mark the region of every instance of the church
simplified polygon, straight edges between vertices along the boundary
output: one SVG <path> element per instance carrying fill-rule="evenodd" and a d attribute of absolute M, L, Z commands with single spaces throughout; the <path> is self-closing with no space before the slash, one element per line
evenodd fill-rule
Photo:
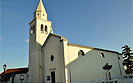
<path fill-rule="evenodd" d="M 118 83 L 119 79 L 123 79 L 125 74 L 125 71 L 122 64 L 123 59 L 121 54 L 117 52 L 109 50 L 102 49 L 85 46 L 69 43 L 69 40 L 62 36 L 55 34 L 52 28 L 52 22 L 47 20 L 47 13 L 44 7 L 42 0 L 40 0 L 40 1 L 34 13 L 34 17 L 32 21 L 29 24 L 30 28 L 29 29 L 29 64 L 27 68 L 19 68 L 15 70 L 15 68 L 11 74 L 8 72 L 12 70 L 10 69 L 4 72 L 6 73 L 7 71 L 7 75 L 10 74 L 10 78 L 7 81 L 7 83 L 20 83 L 19 79 L 24 83 L 107 83 L 106 80 L 111 80 L 113 81 L 109 83 Z M 106 65 L 110 65 L 111 66 L 110 70 L 105 70 L 102 68 Z M 19 78 L 20 74 L 22 76 L 23 74 L 23 79 Z M 3 74 L 0 75 L 4 75 L 4 73 Z M 14 73 L 17 72 L 19 73 Z"/>

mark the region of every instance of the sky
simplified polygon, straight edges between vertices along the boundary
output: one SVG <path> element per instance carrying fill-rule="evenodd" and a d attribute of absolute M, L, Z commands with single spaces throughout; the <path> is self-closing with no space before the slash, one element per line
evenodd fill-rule
<path fill-rule="evenodd" d="M 133 20 L 132 13 L 133 12 L 132 5 L 133 4 L 132 0 L 43 0 L 44 5 L 48 15 L 48 20 L 53 22 L 53 29 L 54 33 L 58 34 L 62 36 L 63 36 L 69 40 L 69 43 L 73 43 L 87 46 L 92 47 L 105 49 L 120 52 L 123 50 L 120 48 L 126 44 L 130 46 L 133 51 L 133 33 L 132 18 Z M 33 14 L 39 2 L 39 0 L 0 0 L 0 72 L 4 71 L 3 70 L 3 64 L 7 64 L 7 68 L 15 68 L 26 67 L 28 66 L 29 56 L 29 44 L 28 40 L 29 36 L 29 24 L 28 24 L 33 18 Z"/>

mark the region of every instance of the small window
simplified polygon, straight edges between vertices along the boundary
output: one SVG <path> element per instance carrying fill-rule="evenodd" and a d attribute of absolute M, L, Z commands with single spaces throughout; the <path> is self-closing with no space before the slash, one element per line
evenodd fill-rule
<path fill-rule="evenodd" d="M 34 14 L 34 18 L 36 15 L 37 14 Z"/>
<path fill-rule="evenodd" d="M 50 76 L 47 76 L 47 81 L 50 81 Z"/>
<path fill-rule="evenodd" d="M 35 33 L 35 26 L 34 24 L 32 28 L 31 26 L 30 33 L 31 35 Z"/>
<path fill-rule="evenodd" d="M 31 27 L 30 32 L 31 36 L 34 32 L 33 31 L 33 27 Z"/>
<path fill-rule="evenodd" d="M 43 24 L 41 24 L 41 31 L 43 32 L 44 31 L 43 26 Z"/>
<path fill-rule="evenodd" d="M 85 56 L 84 51 L 83 50 L 79 50 L 78 55 L 81 56 Z"/>
<path fill-rule="evenodd" d="M 105 57 L 103 52 L 102 54 L 101 52 L 100 57 Z"/>
<path fill-rule="evenodd" d="M 117 58 L 120 60 L 120 57 Z"/>
<path fill-rule="evenodd" d="M 35 25 L 33 25 L 33 28 L 35 28 Z"/>
<path fill-rule="evenodd" d="M 47 32 L 47 26 L 45 24 L 45 32 Z"/>
<path fill-rule="evenodd" d="M 55 60 L 54 59 L 54 56 L 52 54 L 51 56 L 51 61 Z"/>

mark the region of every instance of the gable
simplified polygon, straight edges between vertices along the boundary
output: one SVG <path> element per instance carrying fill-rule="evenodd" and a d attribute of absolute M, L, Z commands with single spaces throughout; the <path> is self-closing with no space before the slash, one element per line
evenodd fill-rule
<path fill-rule="evenodd" d="M 46 76 L 50 76 L 52 71 L 56 72 L 55 73 L 56 78 L 56 82 L 60 82 L 64 81 L 64 48 L 62 40 L 62 37 L 54 34 L 50 34 L 47 39 L 43 46 L 42 50 L 43 54 L 43 62 L 44 64 L 42 65 L 46 67 L 44 67 L 45 75 Z M 46 79 L 45 80 L 46 82 L 50 82 Z"/>

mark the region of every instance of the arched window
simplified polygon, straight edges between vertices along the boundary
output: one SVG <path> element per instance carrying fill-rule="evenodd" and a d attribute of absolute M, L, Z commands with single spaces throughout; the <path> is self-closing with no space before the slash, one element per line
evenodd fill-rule
<path fill-rule="evenodd" d="M 43 24 L 41 24 L 41 30 L 43 33 L 44 29 Z"/>
<path fill-rule="evenodd" d="M 51 56 L 51 61 L 55 60 L 54 59 L 54 56 L 52 54 Z"/>
<path fill-rule="evenodd" d="M 30 32 L 31 36 L 34 32 L 33 31 L 33 27 L 31 27 Z"/>
<path fill-rule="evenodd" d="M 47 32 L 47 26 L 45 24 L 45 32 Z"/>
<path fill-rule="evenodd" d="M 78 55 L 81 56 L 85 56 L 84 51 L 83 50 L 79 50 Z"/>
<path fill-rule="evenodd" d="M 117 58 L 120 60 L 120 57 Z"/>
<path fill-rule="evenodd" d="M 35 25 L 33 25 L 30 29 L 30 33 L 31 35 L 35 33 Z"/>
<path fill-rule="evenodd" d="M 105 57 L 103 52 L 102 54 L 101 52 L 100 57 L 104 58 Z"/>

